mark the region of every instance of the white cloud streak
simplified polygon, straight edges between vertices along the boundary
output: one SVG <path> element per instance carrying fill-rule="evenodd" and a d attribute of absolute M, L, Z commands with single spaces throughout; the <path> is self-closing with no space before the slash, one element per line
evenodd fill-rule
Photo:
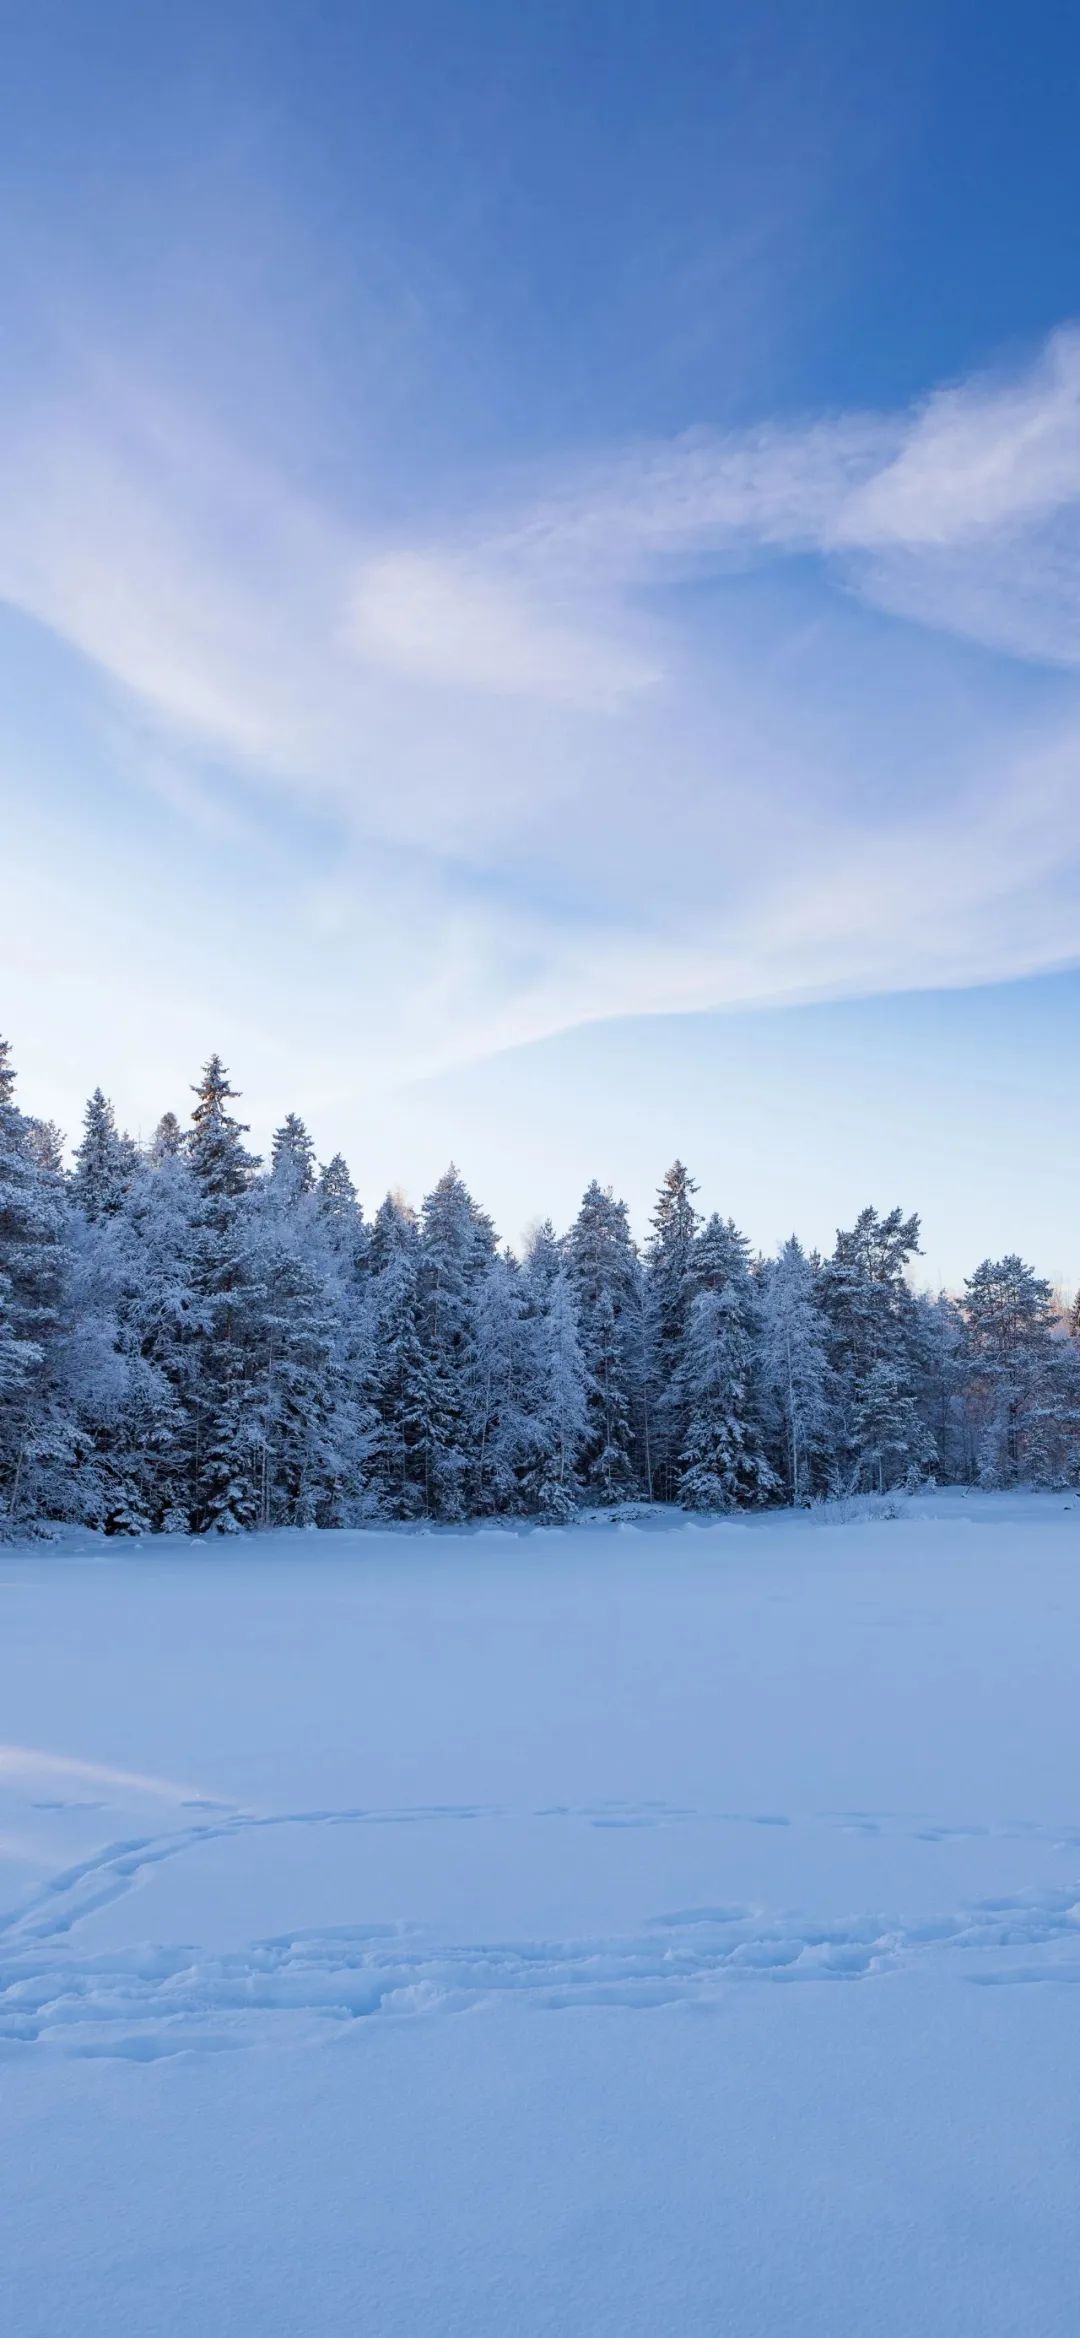
<path fill-rule="evenodd" d="M 344 841 L 340 876 L 305 895 L 311 948 L 383 994 L 383 1046 L 409 1072 L 594 1016 L 977 979 L 1063 962 L 1079 950 L 1069 878 L 1080 858 L 1080 704 L 955 709 L 956 682 L 907 623 L 893 626 L 886 649 L 859 632 L 858 602 L 1041 665 L 1080 666 L 1080 333 L 1062 331 L 1021 375 L 950 387 L 908 414 L 840 416 L 622 450 L 539 483 L 532 497 L 421 541 L 372 541 L 114 377 L 52 412 L 10 417 L 0 469 L 0 593 L 70 644 L 137 710 L 149 785 L 210 827 L 215 762 L 238 773 L 254 818 L 269 795 L 334 818 Z M 748 570 L 781 580 L 790 555 L 819 563 L 796 626 L 779 599 L 749 630 L 733 580 Z"/>

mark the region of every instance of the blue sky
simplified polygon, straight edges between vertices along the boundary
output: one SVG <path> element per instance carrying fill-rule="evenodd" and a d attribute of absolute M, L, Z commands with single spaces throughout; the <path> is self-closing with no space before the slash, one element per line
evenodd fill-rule
<path fill-rule="evenodd" d="M 40 5 L 8 31 L 0 126 L 0 761 L 4 846 L 0 1019 L 22 1063 L 24 1101 L 73 1129 L 98 1078 L 144 1131 L 217 1045 L 233 1066 L 260 1142 L 288 1106 L 308 1115 L 323 1155 L 344 1147 L 369 1201 L 390 1177 L 416 1194 L 454 1151 L 511 1238 L 546 1204 L 563 1217 L 594 1170 L 627 1192 L 637 1216 L 675 1148 L 763 1244 L 797 1226 L 820 1241 L 866 1197 L 924 1211 L 928 1272 L 955 1281 L 984 1249 L 1019 1244 L 1045 1272 L 1080 1281 L 1072 1196 L 1080 842 L 1080 19 L 1065 5 L 531 6 Z"/>

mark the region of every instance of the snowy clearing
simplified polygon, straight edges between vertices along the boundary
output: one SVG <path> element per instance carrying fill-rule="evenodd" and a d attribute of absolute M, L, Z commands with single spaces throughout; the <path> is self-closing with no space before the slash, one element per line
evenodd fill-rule
<path fill-rule="evenodd" d="M 11 2326 L 24 2338 L 467 2338 L 654 2338 L 845 2338 L 845 2333 L 1062 2334 L 1075 2328 L 1080 2043 L 1080 1497 L 948 1494 L 715 1524 L 594 1524 L 534 1532 L 290 1534 L 212 1546 L 171 1537 L 121 1547 L 81 1535 L 0 1554 L 0 2065 L 7 2149 L 0 2227 Z"/>

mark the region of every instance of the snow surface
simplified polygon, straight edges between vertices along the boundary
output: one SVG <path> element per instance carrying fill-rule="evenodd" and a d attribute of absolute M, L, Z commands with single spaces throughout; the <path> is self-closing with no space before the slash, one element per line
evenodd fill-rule
<path fill-rule="evenodd" d="M 650 1519 L 566 1530 L 282 1535 L 211 1547 L 178 1539 L 126 1548 L 78 1536 L 0 1559 L 0 2091 L 4 2103 L 0 2233 L 8 2328 L 35 2338 L 774 2338 L 1051 2337 L 1074 2331 L 1080 2218 L 1080 1497 L 947 1495 L 707 1526 Z"/>

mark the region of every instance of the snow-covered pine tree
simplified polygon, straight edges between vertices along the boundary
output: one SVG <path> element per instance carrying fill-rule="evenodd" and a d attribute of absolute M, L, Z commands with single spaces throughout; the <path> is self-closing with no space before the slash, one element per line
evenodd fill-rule
<path fill-rule="evenodd" d="M 565 1266 L 576 1304 L 580 1340 L 586 1368 L 589 1428 L 580 1463 L 583 1490 L 591 1499 L 608 1504 L 639 1492 L 633 1401 L 639 1381 L 639 1340 L 641 1317 L 637 1264 L 626 1205 L 594 1180 L 586 1190 L 579 1213 L 565 1240 Z"/>
<path fill-rule="evenodd" d="M 203 1069 L 187 1149 L 197 1193 L 194 1285 L 199 1319 L 197 1366 L 193 1384 L 194 1440 L 190 1517 L 193 1531 L 233 1532 L 254 1522 L 257 1512 L 255 1478 L 258 1431 L 254 1421 L 249 1369 L 251 1358 L 251 1316 L 243 1204 L 257 1163 L 241 1143 L 246 1130 L 227 1109 L 236 1096 L 219 1055 L 213 1054 Z"/>
<path fill-rule="evenodd" d="M 160 1127 L 148 1154 L 144 1173 L 134 1181 L 121 1224 L 129 1238 L 128 1279 L 120 1310 L 121 1338 L 138 1360 L 128 1394 L 129 1479 L 133 1481 L 132 1505 L 156 1530 L 184 1531 L 190 1522 L 199 1420 L 197 1393 L 203 1335 L 212 1318 L 211 1301 L 199 1293 L 200 1194 L 184 1143 L 160 1142 Z"/>
<path fill-rule="evenodd" d="M 724 1419 L 733 1405 L 739 1406 L 737 1445 L 748 1455 L 744 1476 L 748 1499 L 757 1499 L 758 1464 L 765 1484 L 763 1401 L 756 1370 L 757 1298 L 752 1278 L 749 1245 L 732 1221 L 713 1214 L 698 1230 L 688 1264 L 690 1305 L 677 1363 L 657 1406 L 657 1432 L 674 1456 L 673 1493 L 682 1501 L 688 1451 L 698 1448 L 706 1435 L 705 1416 L 709 1403 L 719 1403 L 720 1379 L 729 1374 Z M 699 1297 L 724 1298 L 724 1309 L 697 1311 L 692 1359 L 689 1352 L 690 1327 Z M 697 1392 L 711 1373 L 717 1376 L 712 1398 L 707 1400 Z M 711 1357 L 710 1338 L 726 1346 L 727 1358 Z"/>
<path fill-rule="evenodd" d="M 425 1516 L 432 1508 L 429 1474 L 431 1452 L 430 1425 L 433 1403 L 430 1367 L 420 1333 L 420 1236 L 415 1216 L 399 1198 L 388 1195 L 375 1216 L 369 1253 L 371 1327 L 370 1376 L 365 1388 L 374 1420 L 368 1463 L 368 1476 L 377 1512 L 392 1519 L 409 1520 Z"/>
<path fill-rule="evenodd" d="M 527 1247 L 522 1276 L 524 1312 L 527 1440 L 521 1475 L 523 1506 L 532 1514 L 553 1519 L 569 1518 L 581 1499 L 580 1464 L 590 1432 L 588 1376 L 580 1339 L 576 1299 L 560 1246 L 549 1221 L 544 1221 L 532 1234 Z"/>
<path fill-rule="evenodd" d="M 156 1167 L 167 1157 L 177 1154 L 184 1148 L 185 1138 L 179 1120 L 173 1111 L 167 1110 L 160 1119 L 150 1144 L 148 1157 L 151 1164 Z"/>
<path fill-rule="evenodd" d="M 63 1333 L 71 1263 L 68 1210 L 59 1171 L 40 1165 L 28 1124 L 15 1102 L 15 1076 L 8 1043 L 0 1038 L 0 1533 L 29 1530 L 41 1519 L 79 1516 L 78 1494 L 71 1481 L 78 1454 L 69 1394 L 63 1379 Z"/>
<path fill-rule="evenodd" d="M 667 1172 L 658 1191 L 646 1253 L 645 1298 L 647 1333 L 647 1356 L 645 1374 L 650 1491 L 662 1499 L 673 1499 L 678 1479 L 682 1427 L 663 1400 L 679 1372 L 689 1312 L 696 1292 L 693 1261 L 701 1221 L 693 1200 L 698 1185 L 678 1159 Z"/>
<path fill-rule="evenodd" d="M 911 1436 L 903 1449 L 877 1425 L 888 1387 L 914 1398 L 919 1379 L 919 1316 L 905 1273 L 919 1246 L 919 1216 L 905 1217 L 898 1207 L 883 1218 L 869 1206 L 861 1212 L 853 1229 L 838 1232 L 834 1253 L 823 1265 L 818 1281 L 818 1298 L 829 1325 L 829 1354 L 837 1396 L 838 1450 L 846 1484 L 901 1483 L 932 1466 L 937 1454 L 933 1439 L 915 1408 L 908 1415 Z M 889 1381 L 873 1377 L 881 1366 L 888 1369 Z"/>
<path fill-rule="evenodd" d="M 490 1220 L 478 1209 L 453 1163 L 424 1202 L 421 1215 L 419 1293 L 421 1338 L 429 1369 L 429 1411 L 425 1429 L 428 1503 L 431 1515 L 451 1522 L 467 1515 L 470 1492 L 474 1483 L 482 1434 L 477 1401 L 477 1312 L 479 1285 L 496 1251 L 495 1236 Z"/>
<path fill-rule="evenodd" d="M 967 1330 L 969 1403 L 972 1411 L 979 1481 L 990 1486 L 1014 1484 L 1019 1478 L 1045 1483 L 1068 1470 L 1062 1447 L 1070 1427 L 1075 1432 L 1074 1376 L 1068 1343 L 1055 1340 L 1056 1313 L 1051 1286 L 1014 1253 L 996 1261 L 984 1260 L 966 1282 L 961 1308 Z"/>
<path fill-rule="evenodd" d="M 131 1139 L 117 1130 L 112 1104 L 98 1086 L 86 1105 L 83 1134 L 76 1152 L 70 1187 L 72 1200 L 90 1223 L 119 1213 L 139 1165 L 138 1150 Z"/>
<path fill-rule="evenodd" d="M 815 1271 L 796 1237 L 791 1236 L 775 1259 L 764 1264 L 758 1280 L 759 1318 L 759 1366 L 771 1461 L 789 1502 L 797 1504 L 828 1488 L 831 1474 L 832 1413 L 826 1345 L 827 1326 L 815 1298 Z"/>
<path fill-rule="evenodd" d="M 853 1440 L 858 1457 L 858 1478 L 860 1485 L 879 1493 L 898 1484 L 916 1485 L 937 1454 L 932 1434 L 921 1417 L 916 1396 L 897 1365 L 882 1358 L 874 1362 L 858 1383 L 852 1418 Z"/>
<path fill-rule="evenodd" d="M 282 1199 L 297 1203 L 315 1190 L 315 1149 L 303 1120 L 291 1111 L 272 1137 L 270 1179 Z"/>
<path fill-rule="evenodd" d="M 371 1397 L 374 1334 L 371 1236 L 345 1159 L 338 1153 L 321 1169 L 314 1196 L 314 1219 L 325 1277 L 333 1290 L 338 1327 L 338 1365 L 349 1422 L 353 1468 L 342 1498 L 347 1497 L 353 1518 L 371 1515 L 377 1503 L 370 1465 L 378 1424 Z"/>
<path fill-rule="evenodd" d="M 348 1238 L 361 1241 L 363 1229 L 363 1214 L 358 1200 L 357 1191 L 345 1159 L 340 1152 L 320 1168 L 316 1189 L 319 1214 L 327 1223 L 347 1229 Z"/>
<path fill-rule="evenodd" d="M 36 1166 L 44 1171 L 62 1175 L 65 1138 L 63 1133 L 55 1121 L 26 1116 L 24 1122 L 31 1156 Z"/>
<path fill-rule="evenodd" d="M 767 1500 L 776 1490 L 776 1477 L 764 1451 L 753 1404 L 751 1338 L 744 1322 L 737 1285 L 731 1280 L 719 1288 L 706 1285 L 692 1302 L 676 1379 L 680 1416 L 687 1422 L 679 1458 L 678 1497 L 690 1509 L 722 1510 Z"/>
<path fill-rule="evenodd" d="M 364 1312 L 356 1251 L 360 1222 L 354 1199 L 332 1210 L 314 1185 L 314 1149 L 303 1124 L 292 1114 L 275 1137 L 270 1173 L 253 1187 L 246 1202 L 246 1250 L 249 1292 L 250 1383 L 258 1437 L 257 1507 L 260 1524 L 325 1525 L 352 1522 L 364 1509 L 364 1461 L 369 1442 L 370 1414 L 363 1388 L 369 1354 L 359 1319 Z"/>
<path fill-rule="evenodd" d="M 521 1510 L 534 1430 L 530 1411 L 536 1399 L 529 1372 L 530 1355 L 525 1316 L 525 1290 L 521 1269 L 510 1252 L 498 1252 L 482 1273 L 477 1290 L 475 1389 L 477 1436 L 475 1483 L 469 1506 L 476 1515 L 510 1515 Z"/>
<path fill-rule="evenodd" d="M 976 1474 L 975 1442 L 967 1398 L 968 1348 L 966 1328 L 960 1307 L 944 1290 L 935 1295 L 921 1294 L 916 1297 L 918 1378 L 917 1391 L 920 1414 L 934 1442 L 937 1469 L 947 1482 L 971 1481 Z"/>

